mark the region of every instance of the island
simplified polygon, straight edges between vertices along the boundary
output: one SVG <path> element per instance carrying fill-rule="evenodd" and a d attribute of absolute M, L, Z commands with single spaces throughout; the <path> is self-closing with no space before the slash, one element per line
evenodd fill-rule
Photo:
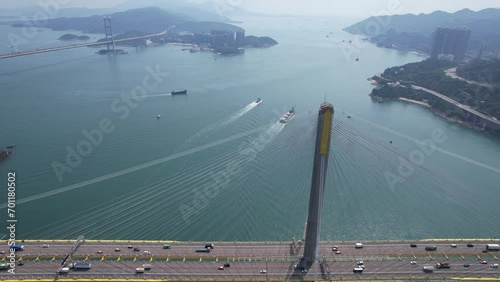
<path fill-rule="evenodd" d="M 85 40 L 89 40 L 90 38 L 89 36 L 83 35 L 79 35 L 69 34 L 65 34 L 61 36 L 60 35 L 59 40 L 69 41 L 78 40 L 84 41 Z"/>
<path fill-rule="evenodd" d="M 361 21 L 345 28 L 344 31 L 353 34 L 362 36 L 366 40 L 380 47 L 414 52 L 420 55 L 427 55 L 431 53 L 431 44 L 435 32 L 438 27 L 468 27 L 470 30 L 470 38 L 467 48 L 466 58 L 473 58 L 481 54 L 482 58 L 491 59 L 497 57 L 497 49 L 500 44 L 500 38 L 497 33 L 500 27 L 500 9 L 490 8 L 485 10 L 475 11 L 465 9 L 452 13 L 437 11 L 427 14 L 409 14 L 401 15 L 395 14 L 383 16 L 374 16 Z"/>
<path fill-rule="evenodd" d="M 444 60 L 427 59 L 421 62 L 388 68 L 382 73 L 368 79 L 376 86 L 369 95 L 379 102 L 387 100 L 402 100 L 426 106 L 440 116 L 450 121 L 459 123 L 478 130 L 491 132 L 496 135 L 500 135 L 500 60 L 478 60 L 463 64 L 459 64 Z M 481 73 L 483 81 L 475 81 Z M 486 77 L 488 82 L 483 82 Z"/>
<path fill-rule="evenodd" d="M 279 43 L 275 40 L 269 37 L 248 36 L 243 28 L 223 22 L 198 20 L 193 16 L 174 13 L 154 7 L 134 9 L 105 16 L 112 19 L 114 38 L 116 40 L 131 38 L 135 39 L 115 42 L 115 46 L 144 47 L 163 44 L 173 44 L 191 47 L 192 48 L 183 48 L 193 53 L 200 51 L 211 51 L 223 55 L 234 55 L 244 53 L 243 48 L 269 48 Z M 90 17 L 48 19 L 46 27 L 56 30 L 78 30 L 85 33 L 95 32 L 95 22 L 101 20 L 104 16 L 92 16 Z M 72 34 L 65 34 L 59 39 L 64 40 L 75 40 L 81 38 Z M 100 54 L 110 54 L 107 50 L 96 52 Z M 101 38 L 98 42 L 104 42 L 107 38 Z M 151 34 L 160 34 L 155 36 L 144 37 Z M 121 49 L 119 53 L 127 53 Z M 104 44 L 96 47 L 103 48 Z M 104 28 L 98 31 L 104 32 Z M 113 54 L 118 53 L 113 50 Z"/>
<path fill-rule="evenodd" d="M 271 47 L 279 43 L 275 40 L 269 37 L 268 37 L 246 36 L 244 40 L 244 45 L 245 47 L 254 48 L 266 48 Z"/>

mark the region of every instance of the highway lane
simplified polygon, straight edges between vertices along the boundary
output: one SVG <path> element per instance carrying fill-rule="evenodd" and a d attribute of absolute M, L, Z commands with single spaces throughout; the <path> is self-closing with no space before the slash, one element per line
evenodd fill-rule
<path fill-rule="evenodd" d="M 451 103 L 460 108 L 471 113 L 484 119 L 497 124 L 500 125 L 500 121 L 494 118 L 481 113 L 473 109 L 466 105 L 464 105 L 438 92 L 420 86 L 414 85 L 410 86 L 416 90 L 421 90 L 440 98 L 450 103 Z"/>
<path fill-rule="evenodd" d="M 300 257 L 302 248 L 298 249 L 296 253 L 291 251 L 290 242 L 260 242 L 256 243 L 234 242 L 214 242 L 215 248 L 209 253 L 198 253 L 194 250 L 204 248 L 205 242 L 170 242 L 171 249 L 163 249 L 163 243 L 124 243 L 120 242 L 116 243 L 105 242 L 99 243 L 93 243 L 84 242 L 74 255 L 78 257 L 89 257 L 93 259 L 104 257 L 143 257 L 200 258 L 215 258 L 219 257 L 271 259 L 275 258 L 292 259 Z M 500 254 L 494 252 L 486 253 L 481 252 L 487 243 L 473 242 L 474 247 L 467 247 L 466 242 L 457 243 L 457 247 L 451 247 L 449 243 L 440 242 L 434 243 L 417 242 L 417 248 L 410 248 L 410 242 L 390 243 L 381 242 L 373 243 L 365 243 L 363 249 L 356 249 L 353 242 L 346 243 L 322 242 L 320 246 L 320 255 L 333 260 L 343 260 L 367 258 L 389 258 L 408 257 L 412 258 L 423 257 L 451 257 L 472 256 L 477 258 L 496 259 Z M 17 253 L 17 257 L 63 257 L 68 254 L 73 244 L 69 243 L 47 242 L 49 248 L 42 248 L 43 242 L 35 243 L 24 243 L 25 250 Z M 437 246 L 437 251 L 425 251 L 425 245 L 433 245 Z M 341 254 L 335 254 L 331 248 L 336 244 Z M 139 247 L 141 251 L 135 252 L 127 246 Z M 0 250 L 8 253 L 8 248 L 5 244 Z M 145 254 L 144 250 L 152 254 Z M 120 248 L 119 252 L 114 250 Z"/>
<path fill-rule="evenodd" d="M 57 277 L 78 278 L 97 278 L 101 277 L 116 278 L 125 277 L 129 278 L 140 277 L 162 278 L 188 280 L 194 280 L 204 278 L 227 280 L 242 280 L 247 279 L 254 280 L 266 278 L 280 280 L 287 279 L 292 276 L 300 277 L 304 274 L 294 272 L 292 263 L 237 262 L 221 271 L 217 269 L 223 263 L 208 262 L 151 262 L 152 269 L 143 274 L 135 274 L 135 268 L 143 266 L 143 262 L 92 261 L 92 270 L 86 271 L 72 271 L 68 274 L 62 275 L 55 274 L 60 264 L 55 262 L 41 261 L 37 262 L 27 262 L 22 266 L 17 266 L 15 277 L 32 276 L 48 279 Z M 412 265 L 407 261 L 365 261 L 365 271 L 359 275 L 352 272 L 356 262 L 334 262 L 329 264 L 330 273 L 328 277 L 332 279 L 361 277 L 366 278 L 373 277 L 379 279 L 384 277 L 388 278 L 395 277 L 498 277 L 500 273 L 498 269 L 492 268 L 487 265 L 480 264 L 476 261 L 470 261 L 470 268 L 463 267 L 463 263 L 452 263 L 450 269 L 439 269 L 432 273 L 427 274 L 422 272 L 422 265 L 435 265 L 435 262 L 420 262 L 416 265 Z M 0 272 L 0 278 L 4 279 L 13 276 L 4 272 Z M 309 277 L 313 274 L 311 271 L 304 276 Z M 323 273 L 319 273 L 318 277 L 323 277 Z M 259 273 L 265 269 L 267 273 Z"/>
<path fill-rule="evenodd" d="M 294 270 L 294 265 L 298 263 L 302 249 L 300 244 L 297 253 L 292 252 L 291 242 L 110 242 L 106 241 L 100 242 L 88 241 L 83 243 L 73 257 L 73 261 L 87 260 L 92 263 L 92 269 L 88 271 L 73 271 L 66 276 L 72 278 L 115 278 L 119 279 L 143 277 L 155 277 L 159 279 L 195 280 L 205 278 L 225 280 L 257 280 L 263 278 L 281 280 L 293 277 L 300 278 L 305 274 Z M 401 279 L 439 277 L 437 278 L 462 277 L 500 277 L 498 269 L 489 267 L 491 263 L 498 262 L 498 252 L 482 253 L 487 241 L 456 241 L 428 242 L 420 241 L 387 241 L 365 242 L 363 248 L 355 249 L 355 242 L 322 242 L 320 246 L 320 256 L 331 273 L 318 273 L 319 277 L 328 277 L 337 279 L 352 280 L 361 275 L 363 279 L 374 278 Z M 16 253 L 17 259 L 22 258 L 24 265 L 15 267 L 16 277 L 34 277 L 48 279 L 53 279 L 63 259 L 73 246 L 72 242 L 29 241 L 24 243 L 25 250 Z M 434 265 L 440 261 L 449 261 L 452 269 L 440 269 L 431 274 L 422 273 L 422 265 Z M 366 268 L 363 274 L 356 274 L 352 272 L 357 260 L 364 260 Z M 135 269 L 145 263 L 152 264 L 152 269 L 143 275 L 135 274 Z M 194 253 L 195 249 L 203 248 L 206 243 L 213 243 L 216 247 L 209 253 Z M 425 245 L 436 245 L 437 251 L 425 251 Z M 0 272 L 0 278 L 13 278 L 11 274 Z M 230 263 L 232 267 L 217 270 L 223 263 Z M 3 250 L 7 252 L 2 259 L 7 262 L 8 249 L 5 243 Z M 140 252 L 135 252 L 127 246 L 140 247 Z M 334 245 L 338 246 L 339 255 L 331 250 Z M 479 258 L 487 260 L 488 264 L 479 264 Z M 171 249 L 163 249 L 163 244 L 171 244 Z M 411 265 L 410 260 L 416 260 L 418 265 Z M 409 247 L 411 242 L 417 244 L 416 248 Z M 470 263 L 470 268 L 463 267 L 463 263 Z M 310 278 L 314 265 L 306 276 Z M 42 247 L 43 243 L 50 245 L 47 249 Z M 453 248 L 450 244 L 456 242 L 457 246 Z M 475 247 L 466 247 L 469 242 Z M 145 255 L 143 251 L 148 251 L 152 254 Z M 266 274 L 260 274 L 261 270 L 266 270 Z M 120 248 L 120 252 L 116 252 L 114 248 Z M 98 256 L 97 251 L 103 251 Z"/>

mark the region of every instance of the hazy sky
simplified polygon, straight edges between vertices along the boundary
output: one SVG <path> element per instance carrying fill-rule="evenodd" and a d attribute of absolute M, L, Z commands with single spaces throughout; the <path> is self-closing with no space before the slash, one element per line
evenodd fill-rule
<path fill-rule="evenodd" d="M 428 13 L 437 10 L 442 10 L 452 12 L 465 8 L 476 10 L 487 8 L 500 8 L 500 0 L 386 0 L 352 0 L 348 1 L 326 0 L 211 0 L 220 3 L 227 3 L 238 6 L 251 11 L 276 14 L 326 15 L 352 17 L 366 17 L 377 14 Z M 115 5 L 132 0 L 1 0 L 3 8 L 9 8 L 27 6 L 39 6 L 38 2 L 45 3 L 53 1 L 60 3 L 67 3 L 66 7 L 85 7 L 89 8 L 108 7 L 113 7 Z M 204 2 L 207 0 L 186 0 L 192 2 Z"/>

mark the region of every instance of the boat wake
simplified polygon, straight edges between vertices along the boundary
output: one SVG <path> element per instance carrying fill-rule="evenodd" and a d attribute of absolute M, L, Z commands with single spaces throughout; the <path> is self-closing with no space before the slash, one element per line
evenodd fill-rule
<path fill-rule="evenodd" d="M 249 112 L 259 104 L 257 104 L 253 102 L 226 118 L 204 128 L 199 131 L 192 136 L 187 139 L 177 150 L 185 148 L 188 145 L 201 136 L 206 133 L 226 126 L 234 122 Z"/>
<path fill-rule="evenodd" d="M 274 140 L 280 133 L 284 128 L 286 124 L 277 122 L 272 124 L 271 123 L 270 127 L 260 134 L 256 139 L 249 143 L 247 148 L 244 150 L 249 150 L 255 152 L 259 152 L 263 150 L 267 144 L 268 144 Z"/>
<path fill-rule="evenodd" d="M 230 124 L 238 119 L 244 115 L 249 112 L 258 105 L 257 103 L 253 102 L 251 103 L 235 113 L 226 119 L 221 121 L 220 120 L 221 126 L 225 126 Z M 217 124 L 218 123 L 214 124 L 217 125 Z"/>
<path fill-rule="evenodd" d="M 155 97 L 168 96 L 172 96 L 172 94 L 170 93 L 164 93 L 166 94 L 161 94 L 147 95 L 147 97 Z"/>

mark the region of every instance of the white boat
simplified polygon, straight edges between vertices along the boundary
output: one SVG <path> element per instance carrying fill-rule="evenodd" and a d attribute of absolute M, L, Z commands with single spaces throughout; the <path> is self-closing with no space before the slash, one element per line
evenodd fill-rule
<path fill-rule="evenodd" d="M 290 121 L 294 116 L 295 114 L 294 107 L 293 107 L 284 115 L 283 115 L 279 121 L 281 123 L 286 123 Z"/>
<path fill-rule="evenodd" d="M 157 117 L 155 118 L 160 119 L 161 117 L 161 115 L 157 115 Z"/>
<path fill-rule="evenodd" d="M 263 99 L 259 98 L 255 101 L 254 102 L 254 103 L 259 104 L 263 101 L 261 100 Z"/>

